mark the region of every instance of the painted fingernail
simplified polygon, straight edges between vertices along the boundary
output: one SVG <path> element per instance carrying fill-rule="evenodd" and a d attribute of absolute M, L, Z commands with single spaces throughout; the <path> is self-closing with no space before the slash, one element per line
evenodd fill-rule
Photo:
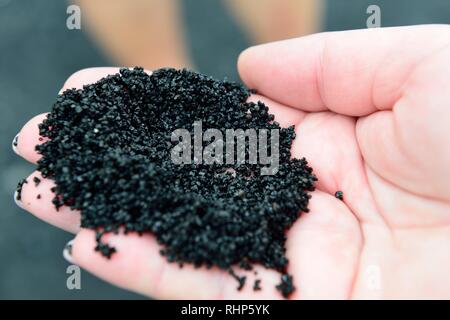
<path fill-rule="evenodd" d="M 72 240 L 68 242 L 64 248 L 63 252 L 63 256 L 67 262 L 68 261 L 69 263 L 73 263 L 72 251 L 73 245 L 74 240 Z"/>
<path fill-rule="evenodd" d="M 17 134 L 13 140 L 12 143 L 12 148 L 15 153 L 19 155 L 18 147 L 18 143 L 19 135 Z"/>
<path fill-rule="evenodd" d="M 19 192 L 16 190 L 14 194 L 14 200 L 17 206 L 21 208 L 22 209 L 24 208 L 21 199 L 20 201 Z"/>

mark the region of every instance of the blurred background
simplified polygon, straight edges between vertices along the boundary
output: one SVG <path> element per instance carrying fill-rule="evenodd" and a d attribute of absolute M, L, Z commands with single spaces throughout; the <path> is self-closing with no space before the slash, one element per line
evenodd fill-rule
<path fill-rule="evenodd" d="M 69 290 L 66 285 L 68 263 L 62 258 L 62 250 L 71 235 L 45 224 L 14 205 L 13 194 L 18 180 L 29 175 L 34 167 L 15 156 L 11 149 L 11 141 L 22 125 L 35 115 L 49 110 L 66 78 L 79 69 L 91 67 L 116 65 L 127 66 L 139 65 L 151 69 L 167 66 L 191 68 L 216 77 L 239 81 L 236 69 L 236 60 L 240 52 L 250 45 L 300 36 L 317 32 L 366 28 L 372 12 L 366 13 L 369 5 L 377 5 L 380 10 L 381 27 L 429 23 L 450 23 L 450 0 L 442 0 L 250 0 L 80 0 L 72 2 L 53 0 L 0 0 L 0 261 L 0 299 L 126 299 L 142 297 L 111 286 L 83 271 L 81 275 L 81 290 Z"/>

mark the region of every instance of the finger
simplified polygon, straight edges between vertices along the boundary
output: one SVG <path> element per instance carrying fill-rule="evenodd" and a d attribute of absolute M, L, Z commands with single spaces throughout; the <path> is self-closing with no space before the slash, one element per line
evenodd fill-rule
<path fill-rule="evenodd" d="M 34 172 L 25 180 L 28 182 L 23 185 L 21 193 L 21 200 L 16 200 L 19 206 L 36 216 L 38 218 L 50 224 L 69 232 L 76 233 L 80 230 L 80 213 L 67 207 L 62 207 L 57 210 L 52 202 L 55 193 L 51 190 L 55 185 L 53 181 L 48 179 L 43 179 L 39 172 Z M 34 178 L 38 178 L 39 183 L 34 182 Z"/>
<path fill-rule="evenodd" d="M 44 143 L 47 140 L 39 135 L 39 125 L 46 118 L 46 114 L 40 114 L 28 121 L 25 125 L 20 131 L 17 137 L 17 144 L 15 150 L 16 153 L 28 161 L 32 163 L 36 163 L 41 157 L 35 149 L 37 145 Z"/>
<path fill-rule="evenodd" d="M 259 275 L 255 276 L 253 271 L 246 272 L 247 279 L 244 287 L 241 291 L 237 291 L 238 282 L 224 271 L 213 268 L 209 270 L 205 268 L 196 269 L 190 265 L 185 265 L 181 269 L 176 263 L 168 263 L 164 257 L 159 254 L 160 248 L 153 236 L 149 235 L 138 236 L 134 233 L 116 235 L 112 234 L 105 235 L 103 240 L 117 249 L 109 260 L 94 251 L 96 245 L 94 232 L 83 228 L 72 242 L 71 261 L 97 276 L 120 287 L 159 299 L 229 299 L 240 298 L 267 299 L 282 298 L 275 288 L 280 279 L 280 275 L 274 271 L 266 270 L 260 267 L 256 268 Z M 253 291 L 253 277 L 262 279 L 261 291 Z M 238 275 L 245 274 L 240 270 L 235 270 Z"/>
<path fill-rule="evenodd" d="M 290 262 L 288 268 L 290 273 L 294 273 L 294 279 L 297 289 L 294 293 L 293 298 L 310 299 L 350 299 L 353 286 L 353 280 L 358 270 L 359 259 L 362 247 L 362 237 L 358 222 L 349 209 L 339 200 L 323 192 L 314 191 L 309 206 L 310 212 L 303 215 L 288 232 L 287 253 Z"/>
<path fill-rule="evenodd" d="M 372 29 L 325 33 L 252 47 L 244 51 L 239 58 L 238 66 L 241 77 L 248 86 L 256 89 L 261 94 L 281 103 L 307 111 L 320 111 L 329 110 L 346 115 L 357 116 L 366 115 L 378 110 L 390 109 L 402 94 L 403 86 L 409 75 L 419 62 L 428 55 L 448 44 L 450 30 L 449 26 L 422 26 Z"/>
<path fill-rule="evenodd" d="M 283 105 L 268 98 L 257 94 L 254 94 L 249 97 L 248 102 L 253 102 L 255 103 L 259 101 L 263 102 L 269 109 L 269 113 L 274 115 L 275 119 L 274 120 L 279 123 L 281 127 L 288 127 L 300 123 L 304 117 L 305 117 L 306 113 L 300 110 L 290 107 Z"/>

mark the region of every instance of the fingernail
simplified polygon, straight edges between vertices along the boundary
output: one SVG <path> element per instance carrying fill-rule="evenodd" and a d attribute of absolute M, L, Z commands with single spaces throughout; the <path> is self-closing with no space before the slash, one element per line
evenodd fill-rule
<path fill-rule="evenodd" d="M 12 148 L 15 153 L 19 155 L 19 152 L 17 146 L 18 148 L 18 143 L 19 135 L 17 134 L 13 140 L 12 143 Z"/>
<path fill-rule="evenodd" d="M 19 208 L 24 209 L 22 202 L 20 199 L 19 195 L 19 191 L 16 190 L 14 194 L 14 201 L 18 207 L 21 207 Z"/>
<path fill-rule="evenodd" d="M 63 252 L 63 256 L 67 262 L 68 261 L 69 263 L 73 263 L 72 251 L 73 245 L 74 240 L 72 240 L 68 242 L 64 248 Z"/>

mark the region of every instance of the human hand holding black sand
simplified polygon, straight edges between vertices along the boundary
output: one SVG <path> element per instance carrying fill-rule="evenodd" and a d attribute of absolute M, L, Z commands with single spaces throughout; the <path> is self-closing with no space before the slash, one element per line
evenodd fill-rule
<path fill-rule="evenodd" d="M 248 87 L 256 88 L 259 95 L 251 98 L 265 102 L 282 126 L 296 125 L 297 136 L 292 151 L 294 157 L 306 157 L 319 180 L 309 205 L 310 213 L 303 215 L 288 232 L 287 253 L 289 260 L 288 271 L 293 275 L 297 289 L 290 298 L 442 298 L 450 296 L 450 285 L 447 280 L 450 274 L 450 173 L 449 120 L 450 86 L 448 81 L 450 44 L 450 29 L 446 26 L 381 29 L 322 34 L 252 48 L 242 54 L 239 63 L 240 74 Z M 262 290 L 254 292 L 249 284 L 237 292 L 235 280 L 218 270 L 197 270 L 187 264 L 182 270 L 159 255 L 159 248 L 151 235 L 105 235 L 106 240 L 118 250 L 110 261 L 94 252 L 95 238 L 91 230 L 79 229 L 79 215 L 64 207 L 57 213 L 52 203 L 52 181 L 44 179 L 38 184 L 28 183 L 22 189 L 22 206 L 45 221 L 77 234 L 72 246 L 71 260 L 89 271 L 119 286 L 157 298 L 280 298 L 275 286 L 279 281 L 279 274 L 257 266 L 258 276 L 262 281 Z M 38 126 L 46 115 L 41 115 L 31 120 L 20 132 L 17 148 L 19 155 L 35 163 L 39 158 L 34 146 L 40 144 Z M 83 84 L 94 82 L 118 69 L 103 68 L 83 70 L 70 77 L 63 88 L 81 88 Z M 344 202 L 333 197 L 336 190 L 343 190 Z"/>

